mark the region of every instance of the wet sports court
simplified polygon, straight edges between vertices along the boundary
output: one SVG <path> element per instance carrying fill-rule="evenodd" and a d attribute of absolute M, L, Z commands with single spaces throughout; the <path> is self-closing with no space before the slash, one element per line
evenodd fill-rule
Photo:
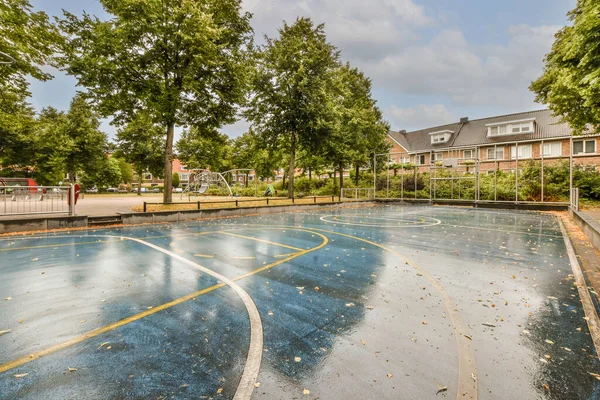
<path fill-rule="evenodd" d="M 563 399 L 600 399 L 600 365 L 588 326 L 582 296 L 557 217 L 544 213 L 421 206 L 366 206 L 361 208 L 171 224 L 69 232 L 0 239 L 0 399 Z"/>

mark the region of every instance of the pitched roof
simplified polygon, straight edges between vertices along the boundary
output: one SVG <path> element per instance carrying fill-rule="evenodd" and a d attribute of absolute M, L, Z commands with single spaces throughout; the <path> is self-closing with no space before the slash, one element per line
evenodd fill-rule
<path fill-rule="evenodd" d="M 553 116 L 550 110 L 533 111 L 486 118 L 468 121 L 467 123 L 455 123 L 409 132 L 403 135 L 391 132 L 390 134 L 396 141 L 396 136 L 400 135 L 404 137 L 409 151 L 428 151 L 438 148 L 461 147 L 539 139 L 547 139 L 570 136 L 571 130 L 568 124 L 559 122 L 559 118 Z M 488 138 L 486 125 L 491 124 L 522 120 L 535 117 L 534 132 L 529 134 L 507 135 Z M 448 143 L 431 144 L 430 133 L 446 130 L 454 131 Z"/>

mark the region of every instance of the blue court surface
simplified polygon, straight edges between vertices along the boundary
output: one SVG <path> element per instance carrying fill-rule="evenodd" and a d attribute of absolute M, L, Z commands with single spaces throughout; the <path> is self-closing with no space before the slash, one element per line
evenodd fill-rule
<path fill-rule="evenodd" d="M 461 399 L 600 399 L 600 367 L 557 217 L 544 213 L 421 206 L 366 206 L 360 208 L 183 223 L 54 233 L 0 238 L 0 399 Z"/>

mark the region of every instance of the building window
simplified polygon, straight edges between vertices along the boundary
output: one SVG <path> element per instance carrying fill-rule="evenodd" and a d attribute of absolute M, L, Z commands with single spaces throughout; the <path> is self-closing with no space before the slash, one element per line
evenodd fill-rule
<path fill-rule="evenodd" d="M 505 148 L 501 147 L 500 148 L 496 148 L 496 151 L 494 155 L 494 148 L 488 148 L 487 151 L 487 159 L 490 160 L 503 160 L 504 158 L 504 149 Z"/>
<path fill-rule="evenodd" d="M 474 157 L 474 150 L 470 149 L 471 150 L 464 150 L 463 153 L 463 158 L 466 159 L 473 159 Z"/>
<path fill-rule="evenodd" d="M 180 167 L 181 171 L 187 171 L 188 169 L 188 167 L 184 165 L 183 165 Z"/>
<path fill-rule="evenodd" d="M 418 165 L 424 165 L 425 163 L 425 155 L 423 154 L 421 155 L 416 155 L 415 158 L 415 164 Z"/>
<path fill-rule="evenodd" d="M 583 154 L 592 154 L 596 153 L 596 141 L 594 140 L 581 140 L 577 141 L 573 141 L 573 153 L 574 155 Z"/>
<path fill-rule="evenodd" d="M 429 134 L 431 137 L 431 143 L 433 144 L 449 142 L 448 141 L 454 132 L 449 130 L 445 130 L 443 131 L 436 132 L 432 132 Z"/>
<path fill-rule="evenodd" d="M 441 161 L 443 160 L 443 154 L 442 152 L 432 153 L 432 162 Z"/>
<path fill-rule="evenodd" d="M 528 120 L 510 121 L 499 123 L 486 125 L 488 129 L 488 136 L 510 135 L 514 134 L 533 133 L 534 131 L 534 125 L 535 119 L 526 119 Z"/>
<path fill-rule="evenodd" d="M 151 173 L 144 173 L 143 176 L 143 180 L 146 181 L 150 181 L 154 178 L 153 177 Z"/>
<path fill-rule="evenodd" d="M 532 157 L 532 145 L 530 144 L 528 145 L 511 146 L 511 159 L 516 159 L 516 153 L 517 149 L 516 149 L 518 146 L 518 159 L 528 159 Z"/>
<path fill-rule="evenodd" d="M 562 143 L 560 142 L 553 142 L 551 143 L 544 143 L 543 148 L 543 156 L 546 157 L 560 157 L 562 154 Z"/>
<path fill-rule="evenodd" d="M 400 158 L 400 162 L 403 164 L 410 164 L 410 156 L 403 156 Z"/>
<path fill-rule="evenodd" d="M 189 181 L 189 173 L 179 173 L 180 181 L 187 182 Z"/>

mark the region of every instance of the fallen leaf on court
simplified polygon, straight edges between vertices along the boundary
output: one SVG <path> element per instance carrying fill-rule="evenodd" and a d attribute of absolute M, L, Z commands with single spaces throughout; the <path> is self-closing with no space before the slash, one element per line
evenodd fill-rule
<path fill-rule="evenodd" d="M 388 378 L 392 378 L 393 376 L 394 375 L 390 373 L 388 374 L 387 375 Z"/>
<path fill-rule="evenodd" d="M 589 321 L 589 317 L 583 317 L 584 320 Z"/>
<path fill-rule="evenodd" d="M 579 332 L 581 332 L 582 329 L 579 327 L 575 329 Z"/>
<path fill-rule="evenodd" d="M 1 336 L 3 335 L 11 332 L 11 330 L 3 330 L 1 331 L 0 332 L 0 336 Z"/>
<path fill-rule="evenodd" d="M 45 274 L 45 272 L 41 272 L 41 274 Z"/>
<path fill-rule="evenodd" d="M 549 344 L 554 344 L 554 342 L 548 339 L 546 339 L 545 342 Z"/>
<path fill-rule="evenodd" d="M 23 319 L 21 319 L 17 322 L 22 323 L 23 321 Z"/>
<path fill-rule="evenodd" d="M 296 287 L 297 290 L 304 290 L 304 287 Z"/>
<path fill-rule="evenodd" d="M 364 345 L 366 345 L 366 341 L 365 340 L 361 340 L 361 343 Z"/>
<path fill-rule="evenodd" d="M 36 261 L 40 259 L 38 258 L 33 258 L 32 261 Z"/>
<path fill-rule="evenodd" d="M 491 323 L 482 323 L 483 326 L 492 327 L 496 327 L 496 325 Z"/>
<path fill-rule="evenodd" d="M 13 376 L 18 379 L 25 377 L 29 375 L 29 373 L 23 373 L 21 374 L 17 374 Z"/>
<path fill-rule="evenodd" d="M 547 298 L 553 300 L 557 300 L 557 298 L 552 296 L 547 296 Z"/>
<path fill-rule="evenodd" d="M 527 330 L 523 330 L 523 333 L 525 334 L 529 334 L 531 333 Z"/>
<path fill-rule="evenodd" d="M 310 390 L 309 390 L 306 388 L 304 388 L 303 393 L 304 395 L 308 395 L 310 394 Z"/>
<path fill-rule="evenodd" d="M 367 306 L 366 308 L 369 310 L 373 310 L 374 308 L 374 306 Z"/>
<path fill-rule="evenodd" d="M 471 377 L 474 381 L 478 381 L 477 380 L 476 376 L 474 372 L 471 373 Z"/>
<path fill-rule="evenodd" d="M 271 312 L 270 310 L 268 313 L 269 316 L 272 316 L 273 314 L 272 310 Z"/>
<path fill-rule="evenodd" d="M 594 377 L 598 380 L 600 380 L 600 374 L 592 373 L 593 372 L 589 372 L 587 373 Z"/>
<path fill-rule="evenodd" d="M 423 320 L 422 323 L 423 325 L 427 325 L 428 324 L 427 321 Z"/>
<path fill-rule="evenodd" d="M 355 305 L 356 304 L 349 302 L 351 303 L 347 303 L 345 304 L 346 306 L 347 307 L 354 307 Z"/>
<path fill-rule="evenodd" d="M 317 291 L 319 291 L 319 287 L 317 285 L 314 290 Z"/>
<path fill-rule="evenodd" d="M 564 350 L 568 352 L 571 352 L 571 349 L 566 347 L 563 347 Z"/>
<path fill-rule="evenodd" d="M 185 388 L 189 387 L 189 384 L 184 384 L 179 387 L 181 388 Z"/>
<path fill-rule="evenodd" d="M 550 388 L 548 384 L 543 384 L 543 388 L 548 391 L 550 390 Z"/>
<path fill-rule="evenodd" d="M 447 391 L 447 386 L 442 386 L 438 384 L 438 392 L 436 394 Z"/>
<path fill-rule="evenodd" d="M 217 394 L 218 394 L 222 393 L 223 389 L 224 388 L 220 388 L 217 390 Z"/>
<path fill-rule="evenodd" d="M 545 358 L 547 359 L 551 359 L 553 358 L 549 355 L 545 355 Z"/>
<path fill-rule="evenodd" d="M 68 371 L 71 372 L 77 371 L 77 368 L 68 367 Z"/>
<path fill-rule="evenodd" d="M 99 349 L 108 344 L 110 343 L 108 342 L 103 342 L 103 343 L 99 345 L 98 349 Z"/>
<path fill-rule="evenodd" d="M 464 335 L 464 337 L 470 340 L 472 340 L 472 337 L 469 335 Z"/>
<path fill-rule="evenodd" d="M 260 382 L 256 382 L 254 385 L 255 389 L 256 388 L 260 387 L 261 383 Z"/>
<path fill-rule="evenodd" d="M 81 320 L 80 323 L 84 323 L 87 321 L 85 320 Z"/>
<path fill-rule="evenodd" d="M 514 275 L 513 274 L 512 279 L 516 279 L 517 277 L 518 276 Z"/>
<path fill-rule="evenodd" d="M 9 297 L 5 298 L 5 301 L 9 301 L 12 300 L 12 297 Z"/>
<path fill-rule="evenodd" d="M 295 362 L 301 362 L 301 357 L 295 357 Z"/>

